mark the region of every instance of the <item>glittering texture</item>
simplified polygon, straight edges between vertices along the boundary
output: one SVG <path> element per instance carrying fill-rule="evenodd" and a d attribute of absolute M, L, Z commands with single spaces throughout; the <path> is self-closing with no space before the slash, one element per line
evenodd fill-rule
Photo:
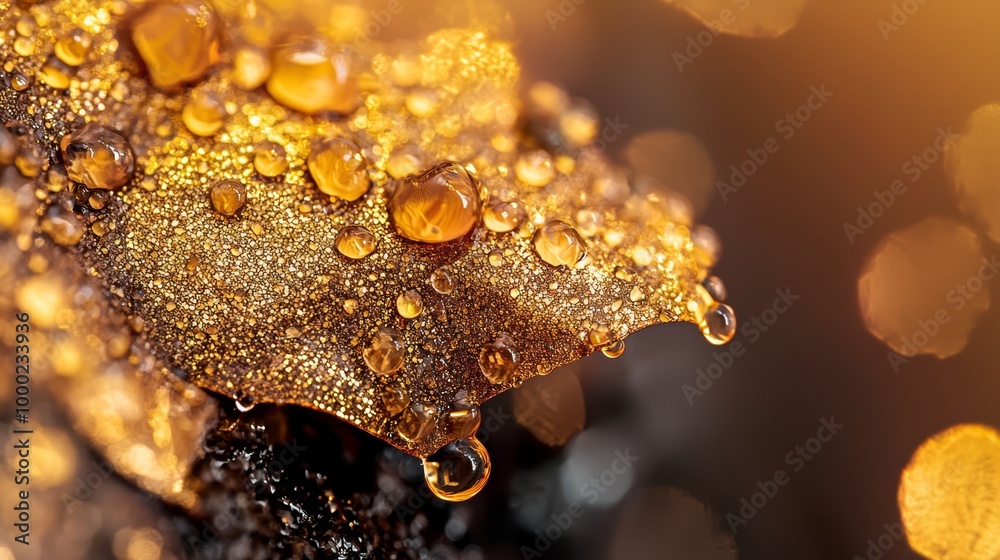
<path fill-rule="evenodd" d="M 149 85 L 140 59 L 116 39 L 115 26 L 130 13 L 127 4 L 61 0 L 30 8 L 47 19 L 34 55 L 21 58 L 5 40 L 0 55 L 28 77 L 40 66 L 56 35 L 78 26 L 94 36 L 90 63 L 78 69 L 64 95 L 35 82 L 21 93 L 0 86 L 0 115 L 7 121 L 21 118 L 50 150 L 61 136 L 82 122 L 96 122 L 124 133 L 136 155 L 136 177 L 99 212 L 86 211 L 89 229 L 77 249 L 79 260 L 136 322 L 157 359 L 199 386 L 226 395 L 251 395 L 256 402 L 294 403 L 329 412 L 415 455 L 426 456 L 452 440 L 444 421 L 423 440 L 402 439 L 382 400 L 385 383 L 399 383 L 414 403 L 444 413 L 462 390 L 471 406 L 596 350 L 588 333 L 601 329 L 610 344 L 645 326 L 665 321 L 697 321 L 705 312 L 694 287 L 709 273 L 691 240 L 689 218 L 664 199 L 632 193 L 621 172 L 595 150 L 554 147 L 555 175 L 545 186 L 528 186 L 513 172 L 521 154 L 536 149 L 540 140 L 522 131 L 517 91 L 519 68 L 509 46 L 475 30 L 443 29 L 408 47 L 419 54 L 419 64 L 402 73 L 396 52 L 374 42 L 354 53 L 361 104 L 352 114 L 306 116 L 277 105 L 262 89 L 245 93 L 232 85 L 232 66 L 227 53 L 196 88 L 219 94 L 228 114 L 220 130 L 210 137 L 193 137 L 180 120 L 189 93 L 160 92 Z M 428 166 L 449 159 L 469 166 L 483 185 L 482 199 L 517 200 L 528 218 L 510 233 L 494 233 L 481 226 L 459 240 L 430 246 L 408 241 L 397 233 L 385 209 L 393 185 L 385 169 L 390 153 L 407 143 L 418 147 Z M 347 137 L 362 148 L 374 187 L 356 202 L 333 201 L 317 189 L 304 163 L 315 140 L 333 136 Z M 552 267 L 539 259 L 531 242 L 534 231 L 550 220 L 573 222 L 585 211 L 592 226 L 583 231 L 587 257 L 572 267 Z M 362 349 L 381 326 L 400 330 L 407 350 L 403 368 L 390 379 L 379 378 L 364 364 Z M 508 333 L 520 356 L 520 366 L 509 381 L 495 386 L 479 371 L 479 350 L 502 332 Z M 206 203 L 210 186 L 226 178 L 246 184 L 247 204 L 238 218 L 221 217 Z M 349 225 L 365 226 L 377 239 L 377 250 L 361 261 L 345 259 L 333 246 L 338 230 Z M 256 147 L 266 140 L 284 147 L 290 167 L 279 180 L 261 178 L 252 165 Z M 423 295 L 424 313 L 413 319 L 402 319 L 395 308 L 398 296 L 410 288 Z M 219 2 L 218 15 L 232 35 L 255 30 L 237 25 L 247 8 Z M 431 274 L 447 264 L 455 288 L 445 295 L 430 288 Z M 0 29 L 11 30 L 22 11 L 1 0 Z"/>

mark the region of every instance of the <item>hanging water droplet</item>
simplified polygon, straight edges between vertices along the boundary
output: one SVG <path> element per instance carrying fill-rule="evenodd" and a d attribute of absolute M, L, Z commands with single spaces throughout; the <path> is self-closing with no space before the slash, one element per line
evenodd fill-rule
<path fill-rule="evenodd" d="M 508 382 L 513 376 L 520 364 L 520 357 L 518 351 L 509 335 L 505 333 L 500 333 L 495 340 L 483 346 L 480 353 L 479 360 L 480 369 L 490 382 L 494 384 L 502 384 Z"/>
<path fill-rule="evenodd" d="M 733 309 L 726 304 L 716 303 L 710 307 L 701 321 L 700 328 L 706 339 L 711 343 L 717 345 L 722 345 L 727 343 L 734 337 L 736 330 L 736 318 Z"/>
<path fill-rule="evenodd" d="M 703 225 L 699 225 L 692 228 L 690 235 L 694 249 L 693 254 L 696 261 L 701 268 L 708 270 L 715 266 L 721 253 L 721 241 L 716 233 L 712 228 Z"/>
<path fill-rule="evenodd" d="M 422 297 L 418 291 L 414 289 L 409 289 L 400 294 L 396 301 L 397 310 L 400 315 L 407 319 L 412 319 L 417 317 L 422 313 L 424 306 Z"/>
<path fill-rule="evenodd" d="M 338 231 L 334 241 L 335 248 L 343 255 L 352 259 L 362 259 L 370 255 L 377 248 L 377 242 L 375 236 L 368 230 L 361 226 L 346 226 Z"/>
<path fill-rule="evenodd" d="M 466 169 L 457 163 L 445 162 L 416 177 L 411 176 L 399 181 L 389 201 L 389 212 L 400 234 L 410 240 L 431 243 L 447 242 L 464 236 L 473 228 L 478 220 L 480 210 L 479 185 Z"/>
<path fill-rule="evenodd" d="M 363 351 L 363 357 L 365 362 L 372 371 L 380 375 L 387 375 L 395 372 L 402 367 L 405 355 L 405 348 L 399 331 L 386 327 L 381 327 L 375 334 L 368 345 Z"/>
<path fill-rule="evenodd" d="M 253 396 L 242 391 L 237 391 L 232 396 L 236 407 L 239 412 L 244 413 L 248 412 L 254 408 L 256 404 L 256 401 Z"/>
<path fill-rule="evenodd" d="M 613 340 L 601 348 L 601 352 L 607 357 L 613 359 L 620 357 L 625 352 L 625 341 L 618 339 L 613 339 Z"/>
<path fill-rule="evenodd" d="M 445 501 L 458 502 L 468 500 L 477 494 L 485 485 L 489 478 L 491 471 L 490 457 L 482 443 L 473 437 L 454 441 L 423 460 L 425 479 L 429 488 L 435 496 Z"/>
<path fill-rule="evenodd" d="M 585 242 L 573 226 L 560 220 L 551 220 L 536 231 L 533 238 L 533 245 L 537 254 L 547 263 L 553 266 L 573 266 L 585 257 Z"/>
<path fill-rule="evenodd" d="M 715 302 L 724 302 L 727 297 L 727 290 L 725 285 L 721 279 L 716 276 L 709 276 L 702 284 L 705 289 Z"/>

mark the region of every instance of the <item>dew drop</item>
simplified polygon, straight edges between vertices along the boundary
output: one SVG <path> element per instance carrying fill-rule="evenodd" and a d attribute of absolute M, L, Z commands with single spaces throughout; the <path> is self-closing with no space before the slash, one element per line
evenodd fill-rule
<path fill-rule="evenodd" d="M 457 440 L 447 445 L 432 455 L 423 460 L 425 479 L 429 488 L 434 495 L 443 500 L 453 502 L 465 501 L 476 495 L 486 484 L 490 476 L 491 466 L 489 455 L 482 443 L 474 437 Z"/>
<path fill-rule="evenodd" d="M 265 141 L 258 145 L 255 150 L 254 163 L 254 168 L 261 176 L 271 178 L 276 177 L 284 173 L 288 168 L 287 154 L 285 148 L 279 144 L 269 141 Z"/>
<path fill-rule="evenodd" d="M 520 364 L 520 356 L 518 351 L 509 335 L 505 333 L 500 333 L 495 340 L 483 346 L 479 356 L 479 365 L 482 372 L 492 384 L 503 384 L 510 381 Z"/>
<path fill-rule="evenodd" d="M 131 180 L 134 170 L 134 157 L 131 147 L 121 135 L 95 123 L 89 123 L 62 138 L 60 144 L 67 173 L 70 179 L 91 189 L 113 190 L 122 187 Z"/>
<path fill-rule="evenodd" d="M 397 297 L 396 304 L 399 315 L 407 319 L 412 319 L 417 317 L 423 312 L 424 306 L 422 297 L 418 291 L 414 289 L 408 289 Z"/>
<path fill-rule="evenodd" d="M 244 413 L 248 412 L 254 408 L 256 404 L 256 401 L 253 396 L 242 391 L 237 391 L 232 396 L 236 407 L 239 412 Z"/>
<path fill-rule="evenodd" d="M 425 167 L 425 157 L 423 151 L 416 145 L 408 144 L 396 148 L 389 157 L 386 162 L 386 170 L 392 178 L 400 179 L 418 173 Z"/>
<path fill-rule="evenodd" d="M 152 81 L 158 87 L 169 88 L 201 78 L 219 58 L 218 19 L 210 5 L 203 1 L 157 3 L 140 15 L 134 25 L 132 33 L 133 42 L 148 70 Z"/>
<path fill-rule="evenodd" d="M 601 348 L 603 355 L 609 358 L 614 359 L 619 357 L 625 352 L 625 344 L 623 340 L 617 339 L 613 339 L 612 341 Z"/>
<path fill-rule="evenodd" d="M 430 279 L 432 287 L 438 293 L 446 295 L 452 293 L 456 286 L 450 271 L 447 267 L 441 267 L 433 272 Z"/>
<path fill-rule="evenodd" d="M 385 409 L 389 416 L 396 416 L 403 412 L 410 404 L 410 397 L 408 392 L 405 388 L 398 384 L 394 383 L 385 387 L 382 392 L 382 399 Z"/>
<path fill-rule="evenodd" d="M 10 79 L 10 85 L 14 91 L 21 92 L 25 90 L 30 86 L 31 82 L 26 76 L 19 72 L 16 71 L 11 74 Z"/>
<path fill-rule="evenodd" d="M 211 205 L 215 211 L 224 216 L 234 216 L 241 212 L 247 201 L 247 195 L 245 186 L 238 181 L 229 179 L 216 182 L 210 189 L 210 201 Z"/>
<path fill-rule="evenodd" d="M 509 232 L 515 229 L 523 223 L 527 216 L 527 212 L 521 203 L 514 201 L 508 201 L 494 200 L 487 206 L 483 217 L 484 225 L 490 230 L 499 233 L 504 233 Z"/>
<path fill-rule="evenodd" d="M 367 229 L 361 226 L 350 225 L 340 229 L 337 234 L 334 241 L 335 247 L 340 253 L 346 257 L 357 260 L 362 259 L 373 253 L 377 246 L 377 241 L 374 235 Z"/>
<path fill-rule="evenodd" d="M 309 114 L 330 111 L 346 114 L 354 110 L 362 97 L 358 94 L 357 76 L 353 69 L 351 58 L 346 51 L 336 49 L 325 41 L 307 40 L 279 48 L 272 57 L 272 70 L 266 86 L 269 93 L 280 103 L 295 110 Z"/>
<path fill-rule="evenodd" d="M 352 201 L 357 200 L 369 190 L 371 182 L 361 148 L 352 141 L 342 138 L 329 138 L 314 146 L 307 159 L 307 166 L 320 191 L 332 197 Z"/>
<path fill-rule="evenodd" d="M 533 238 L 533 243 L 536 253 L 547 263 L 553 266 L 573 266 L 585 257 L 585 242 L 573 226 L 561 220 L 551 220 L 536 231 Z"/>
<path fill-rule="evenodd" d="M 248 91 L 260 87 L 267 79 L 271 71 L 271 65 L 269 57 L 262 49 L 251 46 L 246 46 L 237 50 L 233 58 L 233 81 L 241 88 Z"/>
<path fill-rule="evenodd" d="M 189 131 L 196 135 L 205 137 L 214 135 L 223 125 L 227 116 L 224 103 L 216 93 L 205 90 L 201 90 L 192 93 L 182 112 L 182 120 Z"/>
<path fill-rule="evenodd" d="M 392 328 L 382 327 L 375 334 L 368 345 L 363 351 L 363 357 L 366 364 L 372 371 L 380 375 L 387 375 L 395 372 L 402 367 L 405 355 L 405 349 L 400 332 Z"/>
<path fill-rule="evenodd" d="M 43 217 L 40 224 L 42 231 L 58 244 L 62 246 L 73 246 L 79 243 L 85 231 L 84 222 L 72 211 L 72 199 L 66 199 L 66 203 L 54 204 L 49 207 Z"/>
<path fill-rule="evenodd" d="M 702 285 L 714 301 L 719 302 L 724 302 L 727 297 L 727 290 L 725 285 L 721 279 L 716 276 L 710 276 L 703 281 Z"/>
<path fill-rule="evenodd" d="M 551 156 L 543 150 L 532 150 L 521 155 L 515 165 L 515 171 L 517 178 L 527 185 L 534 187 L 541 187 L 550 183 L 555 176 L 555 172 Z"/>
<path fill-rule="evenodd" d="M 705 314 L 699 326 L 702 333 L 709 342 L 716 345 L 722 345 L 727 343 L 734 337 L 736 330 L 736 319 L 735 314 L 732 308 L 725 304 L 717 303 L 711 305 Z"/>
<path fill-rule="evenodd" d="M 409 240 L 431 243 L 447 242 L 464 236 L 474 227 L 479 217 L 480 204 L 478 183 L 465 168 L 455 162 L 445 162 L 418 176 L 411 176 L 399 181 L 388 203 L 389 211 L 395 225 L 401 235 Z"/>
<path fill-rule="evenodd" d="M 81 29 L 74 29 L 57 41 L 54 47 L 54 53 L 64 64 L 75 67 L 79 66 L 84 62 L 93 42 L 91 36 Z"/>
<path fill-rule="evenodd" d="M 401 438 L 409 442 L 420 442 L 425 440 L 436 427 L 438 414 L 437 408 L 433 406 L 419 403 L 413 403 L 402 412 L 397 425 L 397 431 Z"/>

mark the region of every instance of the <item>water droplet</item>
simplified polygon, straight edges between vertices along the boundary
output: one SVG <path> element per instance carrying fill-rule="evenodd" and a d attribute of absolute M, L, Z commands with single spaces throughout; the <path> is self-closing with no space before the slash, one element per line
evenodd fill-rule
<path fill-rule="evenodd" d="M 382 394 L 383 404 L 389 416 L 396 416 L 403 412 L 410 403 L 410 397 L 408 391 L 400 385 L 395 383 L 387 386 L 383 389 Z"/>
<path fill-rule="evenodd" d="M 253 396 L 242 391 L 237 391 L 232 396 L 236 407 L 239 412 L 244 413 L 248 412 L 254 408 L 256 404 L 256 401 Z"/>
<path fill-rule="evenodd" d="M 409 289 L 399 295 L 396 301 L 397 312 L 404 318 L 411 319 L 418 317 L 422 312 L 424 308 L 423 300 L 419 292 L 414 289 Z"/>
<path fill-rule="evenodd" d="M 698 265 L 703 269 L 708 270 L 715 266 L 721 254 L 722 245 L 717 233 L 709 226 L 699 225 L 692 228 L 690 235 L 692 243 L 694 247 L 693 255 Z"/>
<path fill-rule="evenodd" d="M 474 496 L 484 487 L 490 476 L 491 466 L 489 455 L 482 443 L 475 438 L 464 438 L 453 442 L 423 460 L 425 479 L 429 488 L 435 496 L 445 501 L 456 502 L 468 500 Z"/>
<path fill-rule="evenodd" d="M 555 176 L 555 172 L 553 165 L 551 156 L 543 150 L 532 150 L 521 155 L 515 165 L 515 172 L 518 178 L 524 183 L 529 186 L 536 187 L 541 187 L 550 183 Z"/>
<path fill-rule="evenodd" d="M 194 91 L 182 111 L 182 120 L 189 131 L 198 136 L 212 136 L 222 127 L 225 122 L 227 115 L 224 103 L 216 93 L 206 90 Z"/>
<path fill-rule="evenodd" d="M 72 246 L 79 243 L 85 231 L 84 223 L 72 210 L 72 200 L 67 198 L 64 203 L 53 204 L 47 210 L 40 223 L 42 231 L 58 244 L 64 246 Z"/>
<path fill-rule="evenodd" d="M 369 190 L 371 182 L 360 147 L 352 141 L 342 138 L 329 138 L 314 146 L 307 159 L 307 166 L 320 191 L 332 197 L 352 201 L 357 200 Z"/>
<path fill-rule="evenodd" d="M 363 358 L 368 367 L 374 372 L 380 375 L 387 375 L 395 372 L 402 367 L 405 355 L 405 349 L 400 332 L 392 328 L 382 327 L 375 333 L 368 346 L 363 351 Z"/>
<path fill-rule="evenodd" d="M 489 263 L 494 267 L 501 267 L 504 261 L 502 252 L 498 249 L 494 249 L 489 253 L 488 258 Z"/>
<path fill-rule="evenodd" d="M 34 53 L 36 46 L 35 40 L 28 37 L 19 37 L 14 40 L 14 51 L 19 55 L 23 57 L 29 57 Z"/>
<path fill-rule="evenodd" d="M 169 88 L 201 78 L 219 58 L 218 19 L 210 5 L 203 1 L 157 3 L 140 15 L 135 22 L 132 33 L 133 42 L 148 70 L 152 81 L 158 87 Z"/>
<path fill-rule="evenodd" d="M 345 51 L 338 50 L 322 40 L 308 40 L 289 44 L 276 50 L 272 58 L 272 70 L 267 82 L 267 90 L 277 101 L 290 108 L 309 114 L 330 111 L 346 114 L 354 110 L 362 98 L 358 93 L 357 78 L 350 55 Z"/>
<path fill-rule="evenodd" d="M 580 209 L 576 215 L 576 222 L 577 228 L 581 235 L 588 238 L 597 235 L 604 223 L 604 218 L 603 214 L 595 210 L 589 209 Z"/>
<path fill-rule="evenodd" d="M 474 227 L 479 217 L 480 204 L 478 183 L 465 168 L 455 162 L 445 162 L 416 177 L 410 176 L 399 181 L 389 201 L 389 212 L 400 234 L 410 240 L 431 243 L 447 242 L 464 236 Z"/>
<path fill-rule="evenodd" d="M 585 257 L 585 242 L 573 226 L 561 220 L 551 220 L 536 231 L 533 238 L 533 243 L 536 253 L 547 263 L 553 266 L 573 266 Z"/>
<path fill-rule="evenodd" d="M 699 326 L 702 333 L 709 342 L 716 345 L 720 345 L 728 343 L 733 337 L 736 331 L 736 318 L 733 309 L 726 304 L 716 303 L 709 307 Z"/>
<path fill-rule="evenodd" d="M 226 179 L 218 182 L 213 185 L 210 190 L 210 202 L 215 211 L 224 216 L 233 216 L 241 212 L 247 201 L 247 195 L 245 186 L 237 180 Z"/>
<path fill-rule="evenodd" d="M 724 302 L 727 297 L 727 290 L 722 280 L 716 276 L 710 276 L 704 280 L 702 284 L 705 289 L 713 300 L 717 302 Z"/>
<path fill-rule="evenodd" d="M 342 255 L 355 260 L 364 258 L 370 255 L 377 248 L 377 241 L 374 235 L 364 227 L 351 225 L 340 229 L 337 234 L 334 241 L 335 247 Z"/>
<path fill-rule="evenodd" d="M 70 179 L 91 189 L 113 190 L 121 187 L 131 180 L 134 170 L 134 157 L 131 147 L 121 135 L 95 123 L 89 123 L 62 138 L 60 144 L 67 173 Z"/>
<path fill-rule="evenodd" d="M 438 293 L 447 295 L 453 292 L 455 288 L 455 281 L 451 275 L 450 270 L 446 267 L 441 267 L 433 272 L 430 279 L 433 289 Z"/>
<path fill-rule="evenodd" d="M 37 75 L 40 82 L 56 90 L 64 90 L 68 88 L 70 84 L 70 77 L 73 72 L 70 67 L 54 56 L 49 56 L 46 61 L 39 70 Z"/>
<path fill-rule="evenodd" d="M 440 99 L 436 91 L 432 89 L 417 89 L 410 92 L 405 99 L 405 104 L 408 111 L 415 117 L 422 118 L 432 116 L 437 110 L 440 105 Z"/>
<path fill-rule="evenodd" d="M 425 440 L 436 427 L 438 414 L 436 407 L 429 405 L 418 403 L 413 403 L 402 412 L 396 428 L 399 435 L 405 440 L 409 442 L 419 442 Z"/>
<path fill-rule="evenodd" d="M 84 62 L 92 44 L 92 39 L 90 35 L 81 29 L 73 29 L 68 33 L 57 41 L 54 47 L 54 53 L 63 63 L 74 67 L 79 66 Z"/>
<path fill-rule="evenodd" d="M 577 104 L 559 115 L 559 128 L 562 135 L 571 146 L 582 147 L 588 145 L 598 134 L 598 115 L 593 108 L 585 104 Z"/>
<path fill-rule="evenodd" d="M 10 76 L 10 85 L 14 91 L 21 92 L 27 89 L 30 85 L 30 80 L 24 75 L 19 72 L 14 71 Z"/>
<path fill-rule="evenodd" d="M 255 150 L 254 163 L 254 168 L 261 176 L 271 178 L 276 177 L 284 173 L 288 167 L 287 154 L 285 148 L 279 144 L 270 141 L 266 141 L 259 144 Z"/>
<path fill-rule="evenodd" d="M 625 341 L 618 339 L 613 339 L 613 340 L 601 348 L 601 352 L 607 357 L 613 359 L 620 357 L 625 352 Z"/>
<path fill-rule="evenodd" d="M 236 51 L 233 58 L 233 81 L 241 88 L 248 91 L 255 89 L 264 84 L 271 72 L 271 64 L 267 53 L 259 48 L 251 46 L 244 46 Z"/>
<path fill-rule="evenodd" d="M 448 428 L 450 436 L 456 439 L 464 438 L 473 436 L 479 428 L 481 420 L 481 413 L 479 407 L 468 403 L 466 396 L 455 400 L 450 406 L 447 413 Z"/>
<path fill-rule="evenodd" d="M 527 217 L 527 213 L 524 207 L 521 203 L 514 201 L 509 201 L 493 200 L 486 208 L 483 218 L 484 224 L 489 230 L 500 233 L 510 232 L 520 226 Z"/>
<path fill-rule="evenodd" d="M 484 345 L 481 350 L 479 358 L 479 365 L 482 372 L 492 384 L 503 384 L 510 381 L 520 364 L 520 357 L 518 351 L 509 335 L 505 333 L 500 333 L 495 340 Z"/>
<path fill-rule="evenodd" d="M 400 179 L 418 173 L 425 167 L 425 159 L 423 151 L 416 145 L 408 144 L 396 148 L 389 157 L 386 162 L 386 170 L 392 178 Z"/>

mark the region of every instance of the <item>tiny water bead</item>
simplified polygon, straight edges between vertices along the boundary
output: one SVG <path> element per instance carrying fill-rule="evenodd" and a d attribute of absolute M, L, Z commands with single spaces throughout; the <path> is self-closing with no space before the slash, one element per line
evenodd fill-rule
<path fill-rule="evenodd" d="M 267 81 L 267 91 L 280 103 L 292 109 L 309 114 L 331 111 L 339 113 L 350 113 L 362 99 L 358 92 L 357 77 L 353 69 L 350 55 L 345 51 L 337 50 L 323 40 L 305 40 L 280 47 L 273 53 L 271 73 Z"/>
<path fill-rule="evenodd" d="M 417 317 L 423 312 L 424 306 L 422 297 L 418 291 L 414 289 L 409 289 L 399 295 L 396 301 L 397 310 L 400 316 L 407 319 L 412 319 Z"/>
<path fill-rule="evenodd" d="M 483 222 L 487 229 L 499 233 L 504 233 L 512 231 L 522 224 L 527 216 L 527 212 L 523 204 L 516 201 L 493 200 L 488 204 L 483 216 Z"/>
<path fill-rule="evenodd" d="M 255 170 L 263 177 L 272 178 L 276 177 L 284 173 L 288 168 L 287 152 L 284 147 L 279 144 L 270 141 L 266 141 L 259 144 L 255 149 L 254 162 L 253 162 Z"/>
<path fill-rule="evenodd" d="M 405 177 L 419 173 L 425 167 L 425 157 L 423 151 L 417 146 L 411 144 L 407 144 L 395 149 L 388 158 L 386 162 L 386 170 L 390 176 L 396 179 L 401 179 Z"/>
<path fill-rule="evenodd" d="M 122 187 L 131 180 L 135 169 L 134 156 L 131 148 L 124 138 L 116 132 L 95 123 L 89 123 L 64 137 L 59 141 L 67 173 L 70 179 L 91 189 L 113 190 Z"/>
<path fill-rule="evenodd" d="M 352 141 L 342 138 L 328 138 L 314 146 L 307 159 L 307 166 L 320 191 L 332 197 L 352 201 L 356 200 L 365 194 L 371 186 L 371 181 L 366 167 L 366 163 L 360 147 Z"/>
<path fill-rule="evenodd" d="M 450 270 L 446 267 L 441 267 L 433 272 L 430 278 L 432 288 L 438 293 L 445 295 L 452 293 L 456 286 Z"/>
<path fill-rule="evenodd" d="M 400 417 L 396 428 L 399 435 L 405 440 L 409 442 L 420 442 L 426 440 L 437 425 L 438 411 L 435 406 L 418 403 L 413 403 L 403 411 Z"/>
<path fill-rule="evenodd" d="M 623 355 L 625 348 L 625 341 L 618 339 L 613 339 L 607 344 L 601 347 L 601 351 L 604 356 L 608 358 L 615 359 Z"/>
<path fill-rule="evenodd" d="M 137 18 L 133 27 L 132 40 L 145 64 L 154 85 L 164 89 L 195 81 L 202 77 L 219 58 L 218 18 L 209 3 L 197 1 L 183 2 L 155 3 Z"/>
<path fill-rule="evenodd" d="M 365 258 L 375 251 L 377 245 L 377 241 L 374 235 L 367 229 L 361 226 L 351 225 L 340 229 L 335 237 L 334 244 L 337 251 L 346 257 L 357 260 Z"/>
<path fill-rule="evenodd" d="M 555 176 L 555 172 L 551 156 L 545 150 L 534 150 L 521 155 L 517 161 L 515 167 L 515 171 L 517 178 L 527 185 L 534 187 L 541 187 L 550 183 Z"/>
<path fill-rule="evenodd" d="M 473 437 L 457 440 L 447 445 L 432 455 L 423 460 L 425 479 L 429 488 L 434 495 L 445 501 L 458 502 L 468 500 L 477 494 L 485 485 L 490 477 L 491 467 L 489 454 L 481 442 Z"/>
<path fill-rule="evenodd" d="M 189 131 L 198 136 L 213 136 L 223 125 L 227 117 L 225 105 L 219 95 L 210 91 L 202 90 L 193 92 L 182 112 L 182 120 Z"/>
<path fill-rule="evenodd" d="M 719 303 L 714 303 L 709 308 L 702 319 L 699 326 L 702 333 L 709 342 L 716 345 L 722 345 L 727 343 L 734 337 L 736 330 L 736 320 L 735 313 L 732 308 L 725 304 Z"/>
<path fill-rule="evenodd" d="M 74 29 L 68 33 L 57 41 L 54 47 L 54 53 L 64 64 L 75 67 L 79 66 L 84 62 L 92 44 L 92 39 L 90 35 L 81 29 Z"/>
<path fill-rule="evenodd" d="M 436 166 L 419 176 L 412 176 L 399 180 L 388 204 L 389 213 L 397 229 L 402 236 L 413 241 L 436 243 L 451 241 L 464 236 L 477 224 L 480 211 L 479 184 L 464 167 L 454 162 L 446 162 Z"/>
<path fill-rule="evenodd" d="M 586 254 L 584 240 L 572 225 L 560 220 L 551 220 L 535 232 L 533 239 L 533 245 L 536 252 L 543 261 L 553 266 L 575 266 Z"/>
<path fill-rule="evenodd" d="M 405 349 L 400 331 L 387 327 L 381 327 L 375 334 L 368 345 L 363 351 L 363 358 L 368 367 L 374 372 L 380 375 L 387 375 L 395 372 L 402 367 L 405 356 Z"/>
<path fill-rule="evenodd" d="M 408 391 L 400 385 L 394 383 L 385 387 L 382 392 L 382 401 L 387 413 L 391 416 L 396 416 L 403 412 L 410 404 L 410 397 Z"/>
<path fill-rule="evenodd" d="M 484 345 L 481 350 L 478 361 L 481 371 L 492 384 L 503 384 L 510 381 L 520 364 L 520 355 L 510 336 L 505 333 L 500 333 L 495 340 Z"/>
<path fill-rule="evenodd" d="M 210 202 L 215 211 L 224 216 L 233 216 L 238 214 L 244 207 L 247 201 L 247 195 L 245 186 L 237 180 L 226 179 L 218 182 L 213 185 L 210 190 Z"/>

